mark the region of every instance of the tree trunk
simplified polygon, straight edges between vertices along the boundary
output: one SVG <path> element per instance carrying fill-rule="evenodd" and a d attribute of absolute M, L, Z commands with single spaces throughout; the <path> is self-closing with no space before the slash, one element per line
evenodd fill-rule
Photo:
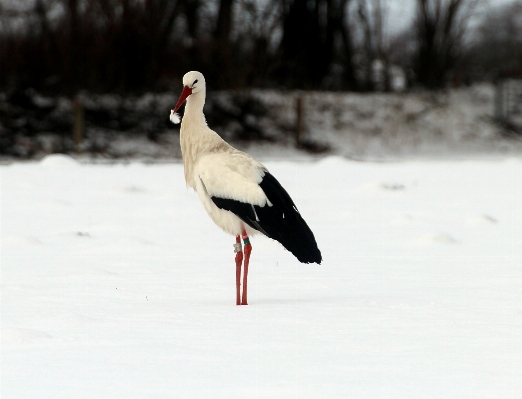
<path fill-rule="evenodd" d="M 215 32 L 216 45 L 214 49 L 214 59 L 216 63 L 215 74 L 219 86 L 225 88 L 231 88 L 236 83 L 233 78 L 234 72 L 234 63 L 232 57 L 232 52 L 230 38 L 232 23 L 233 6 L 234 0 L 220 0 Z"/>
<path fill-rule="evenodd" d="M 444 3 L 440 0 L 417 0 L 417 12 L 415 22 L 418 46 L 415 65 L 415 71 L 418 83 L 426 87 L 434 89 L 443 87 L 448 74 L 454 66 L 462 47 L 462 37 L 473 8 L 477 4 L 477 0 L 450 0 Z"/>

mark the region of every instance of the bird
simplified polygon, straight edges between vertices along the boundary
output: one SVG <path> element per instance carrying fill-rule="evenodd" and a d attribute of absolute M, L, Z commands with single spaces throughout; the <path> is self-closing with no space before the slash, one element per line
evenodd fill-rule
<path fill-rule="evenodd" d="M 180 140 L 186 186 L 195 190 L 209 217 L 224 231 L 236 237 L 234 245 L 236 274 L 236 305 L 248 305 L 247 290 L 247 282 L 248 270 L 252 248 L 250 237 L 260 233 L 279 242 L 302 263 L 321 263 L 322 256 L 313 233 L 301 215 L 293 200 L 279 182 L 268 170 L 265 166 L 247 154 L 233 147 L 208 127 L 203 111 L 206 95 L 206 83 L 203 74 L 197 71 L 189 71 L 183 77 L 183 88 L 179 99 L 170 115 L 171 122 L 180 123 L 180 116 L 176 113 L 186 100 L 185 110 L 181 121 Z M 241 294 L 241 274 L 243 274 L 243 289 Z"/>

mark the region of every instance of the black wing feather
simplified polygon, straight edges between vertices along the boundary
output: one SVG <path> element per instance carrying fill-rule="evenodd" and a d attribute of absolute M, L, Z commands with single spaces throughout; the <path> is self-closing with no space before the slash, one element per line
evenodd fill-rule
<path fill-rule="evenodd" d="M 300 214 L 288 193 L 270 173 L 266 172 L 260 185 L 272 205 L 262 207 L 234 200 L 212 196 L 211 198 L 217 207 L 232 212 L 251 227 L 271 238 L 278 241 L 302 263 L 321 263 L 322 257 L 314 236 L 312 232 Z"/>

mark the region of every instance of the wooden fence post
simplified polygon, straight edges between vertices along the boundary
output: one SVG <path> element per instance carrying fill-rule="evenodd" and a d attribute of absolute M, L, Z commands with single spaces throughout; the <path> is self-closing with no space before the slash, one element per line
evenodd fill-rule
<path fill-rule="evenodd" d="M 504 89 L 505 87 L 503 78 L 498 78 L 495 89 L 495 108 L 494 112 L 495 118 L 498 122 L 505 122 L 505 115 L 504 94 Z"/>
<path fill-rule="evenodd" d="M 295 144 L 298 149 L 301 145 L 301 139 L 303 128 L 303 101 L 301 95 L 298 95 L 295 106 L 296 108 L 295 135 Z"/>
<path fill-rule="evenodd" d="M 84 113 L 83 104 L 80 98 L 76 97 L 73 103 L 73 130 L 72 132 L 75 148 L 78 152 L 80 146 L 83 142 L 84 136 Z"/>

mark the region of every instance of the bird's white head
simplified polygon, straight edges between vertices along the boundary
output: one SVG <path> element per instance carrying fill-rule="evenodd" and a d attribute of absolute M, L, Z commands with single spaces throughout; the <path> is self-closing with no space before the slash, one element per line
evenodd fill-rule
<path fill-rule="evenodd" d="M 176 113 L 181 106 L 184 102 L 190 95 L 195 94 L 199 92 L 205 91 L 205 79 L 202 73 L 195 71 L 190 71 L 185 74 L 183 78 L 183 90 L 175 107 L 171 112 L 170 118 L 171 122 L 176 124 L 180 122 L 179 115 Z"/>
<path fill-rule="evenodd" d="M 192 90 L 192 94 L 194 94 L 201 91 L 205 88 L 205 79 L 202 73 L 197 71 L 190 71 L 185 74 L 183 78 L 183 83 L 184 87 L 190 87 Z"/>

